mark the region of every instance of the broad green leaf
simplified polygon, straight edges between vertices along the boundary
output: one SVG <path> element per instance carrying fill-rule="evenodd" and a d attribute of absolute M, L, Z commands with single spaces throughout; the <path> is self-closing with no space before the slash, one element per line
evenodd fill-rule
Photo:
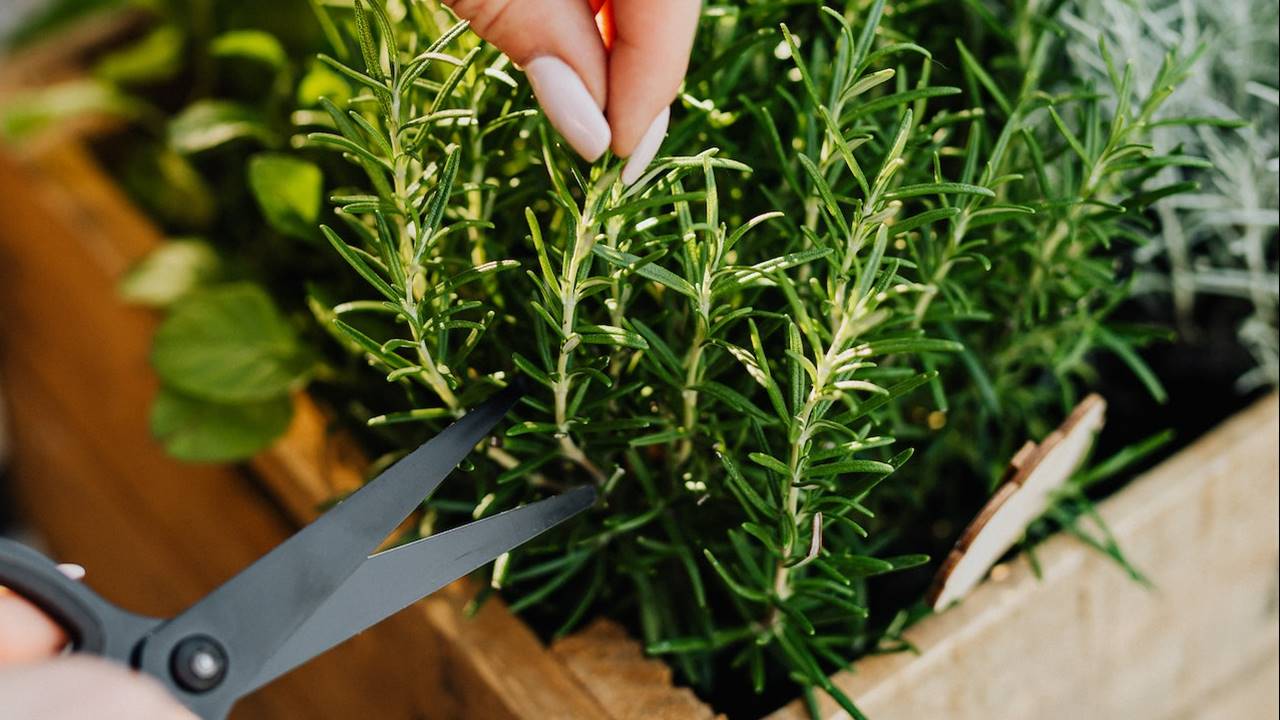
<path fill-rule="evenodd" d="M 170 145 L 179 152 L 189 154 L 210 150 L 236 140 L 252 139 L 269 146 L 276 144 L 277 139 L 258 112 L 247 106 L 225 100 L 200 100 L 190 105 L 175 116 L 169 123 L 168 134 Z"/>
<path fill-rule="evenodd" d="M 182 68 L 184 40 L 182 30 L 172 25 L 162 25 L 131 44 L 104 55 L 93 67 L 93 75 L 108 82 L 125 85 L 157 82 L 171 78 Z"/>
<path fill-rule="evenodd" d="M 162 387 L 152 406 L 150 419 L 151 431 L 172 457 L 191 462 L 229 462 L 247 459 L 268 446 L 287 429 L 292 415 L 292 401 L 287 395 L 260 401 L 238 404 L 223 404 L 194 398 L 167 387 Z"/>
<path fill-rule="evenodd" d="M 261 153 L 250 157 L 247 167 L 248 183 L 267 223 L 284 234 L 299 238 L 308 239 L 317 237 L 317 223 L 322 204 L 323 176 L 319 167 L 307 161 L 279 153 Z"/>
<path fill-rule="evenodd" d="M 216 57 L 225 58 L 239 58 L 251 60 L 264 64 L 274 69 L 279 69 L 285 66 L 288 60 L 286 52 L 279 40 L 268 32 L 250 29 L 228 31 L 214 38 L 210 44 L 210 53 Z"/>
<path fill-rule="evenodd" d="M 201 399 L 225 403 L 240 403 L 278 398 L 301 384 L 311 366 L 311 357 L 301 345 L 292 328 L 260 287 L 246 282 L 211 288 L 194 293 L 175 305 L 155 336 L 151 357 L 153 365 L 164 383 L 180 392 Z"/>
<path fill-rule="evenodd" d="M 301 107 L 314 107 L 320 104 L 320 98 L 327 98 L 336 105 L 345 107 L 352 95 L 351 87 L 343 77 L 321 63 L 314 61 L 299 82 L 296 93 L 296 100 Z"/>
<path fill-rule="evenodd" d="M 158 307 L 168 306 L 218 274 L 220 261 L 213 249 L 204 241 L 195 239 L 176 239 L 165 243 L 149 254 L 127 272 L 120 281 L 119 292 L 129 302 Z"/>
<path fill-rule="evenodd" d="M 134 198 L 152 215 L 166 226 L 194 231 L 202 231 L 208 228 L 218 210 L 217 199 L 205 179 L 187 157 L 162 144 L 142 148 L 130 155 L 118 169 L 123 184 Z"/>

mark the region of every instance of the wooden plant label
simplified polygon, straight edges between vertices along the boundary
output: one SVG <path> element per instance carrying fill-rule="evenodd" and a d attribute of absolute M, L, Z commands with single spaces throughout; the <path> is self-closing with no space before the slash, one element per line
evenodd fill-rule
<path fill-rule="evenodd" d="M 1013 457 L 1005 473 L 1005 479 L 988 502 L 964 531 L 938 571 L 927 598 L 934 611 L 942 610 L 967 595 L 987 574 L 994 564 L 1021 538 L 1029 524 L 1045 512 L 1055 491 L 1062 486 L 1080 465 L 1104 423 L 1106 403 L 1102 397 L 1092 394 L 1081 401 L 1060 427 L 1052 432 L 1039 444 L 1028 441 Z"/>

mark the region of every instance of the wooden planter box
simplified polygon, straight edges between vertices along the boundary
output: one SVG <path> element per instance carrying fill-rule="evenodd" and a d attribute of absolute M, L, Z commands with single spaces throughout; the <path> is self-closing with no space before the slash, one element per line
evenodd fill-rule
<path fill-rule="evenodd" d="M 157 385 L 146 360 L 157 317 L 116 299 L 119 275 L 162 240 L 155 229 L 112 183 L 73 131 L 21 149 L 0 148 L 0 369 L 14 432 L 13 474 L 20 513 L 46 538 L 57 557 L 87 565 L 89 583 L 109 598 L 136 611 L 172 615 L 313 518 L 322 502 L 360 482 L 361 454 L 348 443 L 328 435 L 325 414 L 305 396 L 297 397 L 295 422 L 284 439 L 245 467 L 184 465 L 168 458 L 147 432 L 147 408 Z M 1104 503 L 1100 510 L 1133 560 L 1154 581 L 1154 589 L 1140 588 L 1104 557 L 1068 537 L 1053 538 L 1037 552 L 1043 578 L 1037 579 L 1023 558 L 1003 566 L 961 605 L 919 623 L 906 634 L 920 652 L 870 657 L 834 678 L 876 720 L 899 718 L 1274 718 L 1277 709 L 1278 409 L 1274 396 L 1261 400 Z M 671 672 L 612 624 L 601 622 L 548 648 L 497 600 L 468 620 L 461 611 L 472 590 L 464 580 L 433 596 L 240 703 L 235 718 L 270 718 L 701 719 L 715 716 L 688 691 L 672 687 Z M 71 72 L 65 50 L 7 73 L 11 85 L 22 73 L 44 79 Z M 798 701 L 775 712 L 770 718 L 804 718 Z M 823 697 L 824 717 L 846 717 Z"/>

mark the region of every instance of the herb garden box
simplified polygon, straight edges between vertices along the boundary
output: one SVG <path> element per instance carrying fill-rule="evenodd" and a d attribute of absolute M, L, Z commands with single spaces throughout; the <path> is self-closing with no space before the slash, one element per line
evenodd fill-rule
<path fill-rule="evenodd" d="M 360 482 L 364 461 L 358 448 L 332 432 L 324 411 L 306 396 L 296 397 L 294 422 L 284 439 L 245 468 L 183 465 L 167 458 L 148 432 L 147 409 L 157 385 L 146 362 L 157 317 L 119 302 L 115 288 L 122 273 L 161 241 L 158 233 L 109 180 L 79 137 L 69 130 L 35 146 L 0 151 L 0 360 L 16 436 L 14 474 L 21 508 L 59 556 L 88 565 L 91 583 L 109 598 L 141 612 L 173 613 L 279 541 L 331 499 Z M 1056 537 L 1036 551 L 1039 579 L 1025 558 L 1001 567 L 961 605 L 921 622 L 905 634 L 919 652 L 869 657 L 833 680 L 874 718 L 1181 717 L 1249 717 L 1275 714 L 1277 617 L 1277 404 L 1275 396 L 1260 401 L 1102 504 L 1100 512 L 1154 588 L 1142 588 L 1102 556 L 1068 537 Z M 237 717 L 308 717 L 649 718 L 694 719 L 715 715 L 689 692 L 671 687 L 671 672 L 612 625 L 600 623 L 547 647 L 518 619 L 492 599 L 471 619 L 463 612 L 473 587 L 460 582 L 244 702 Z M 800 701 L 776 711 L 772 717 L 804 717 Z M 824 717 L 842 716 L 822 699 Z"/>
<path fill-rule="evenodd" d="M 115 279 L 159 239 L 73 138 L 32 151 L 0 155 L 0 252 L 4 374 L 16 433 L 15 473 L 22 509 L 61 556 L 87 564 L 91 582 L 109 597 L 144 612 L 172 613 L 277 542 L 327 500 L 360 481 L 359 452 L 327 434 L 323 413 L 304 395 L 288 437 L 253 462 L 250 474 L 231 467 L 187 466 L 168 459 L 149 435 L 145 414 L 154 385 L 146 360 L 155 318 L 116 300 Z M 1196 717 L 1216 707 L 1227 717 L 1261 716 L 1276 696 L 1277 404 L 1274 396 L 1259 402 L 1104 503 L 1101 513 L 1155 587 L 1144 590 L 1098 553 L 1067 537 L 1054 538 L 1037 553 L 1042 579 L 1024 558 L 1006 566 L 958 607 L 926 620 L 907 633 L 920 652 L 871 657 L 836 679 L 875 718 L 1071 717 Z M 498 602 L 489 602 L 475 619 L 463 617 L 467 588 L 460 583 L 266 690 L 241 710 L 241 717 L 341 717 L 372 711 L 383 717 L 652 717 L 693 718 L 709 714 L 684 692 L 669 690 L 670 677 L 600 626 L 548 649 Z M 794 703 L 773 716 L 802 718 L 804 708 Z"/>

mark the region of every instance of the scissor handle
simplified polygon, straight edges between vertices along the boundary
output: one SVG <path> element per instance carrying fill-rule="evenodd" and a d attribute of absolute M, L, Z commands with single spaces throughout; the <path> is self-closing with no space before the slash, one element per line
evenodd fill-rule
<path fill-rule="evenodd" d="M 17 542 L 0 538 L 0 585 L 9 588 L 47 614 L 64 629 L 70 639 L 73 651 L 107 657 L 126 664 L 130 663 L 132 652 L 138 641 L 157 621 L 128 613 L 107 602 L 82 583 L 67 578 L 52 561 L 35 551 Z"/>
<path fill-rule="evenodd" d="M 106 630 L 103 620 L 95 610 L 102 601 L 83 585 L 66 577 L 52 561 L 35 551 L 16 542 L 0 538 L 0 584 L 17 593 L 54 619 L 67 633 L 74 649 L 80 652 L 99 654 L 106 650 Z"/>

